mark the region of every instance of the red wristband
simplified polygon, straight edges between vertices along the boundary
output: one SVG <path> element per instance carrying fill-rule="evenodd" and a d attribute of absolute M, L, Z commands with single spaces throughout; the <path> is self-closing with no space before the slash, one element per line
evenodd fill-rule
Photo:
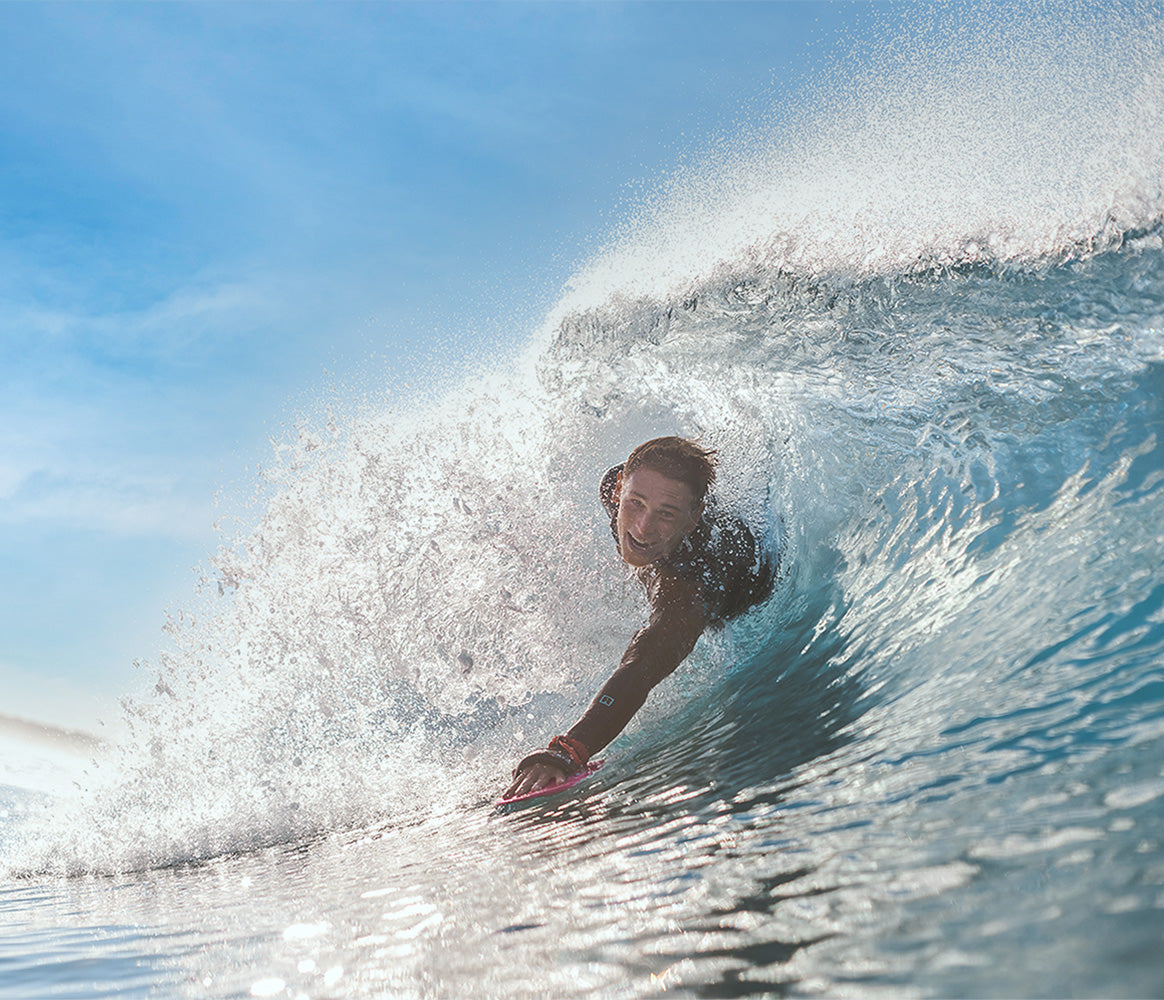
<path fill-rule="evenodd" d="M 581 741 L 566 735 L 560 735 L 553 738 L 549 743 L 549 749 L 566 753 L 578 768 L 584 767 L 590 756 L 590 752 Z"/>

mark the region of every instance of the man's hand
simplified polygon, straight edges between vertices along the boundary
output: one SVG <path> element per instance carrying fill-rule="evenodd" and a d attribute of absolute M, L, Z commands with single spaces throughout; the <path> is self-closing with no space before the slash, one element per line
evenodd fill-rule
<path fill-rule="evenodd" d="M 509 798 L 534 792 L 558 783 L 564 780 L 567 774 L 566 770 L 544 763 L 533 763 L 518 771 L 513 782 L 504 794 L 502 798 Z"/>

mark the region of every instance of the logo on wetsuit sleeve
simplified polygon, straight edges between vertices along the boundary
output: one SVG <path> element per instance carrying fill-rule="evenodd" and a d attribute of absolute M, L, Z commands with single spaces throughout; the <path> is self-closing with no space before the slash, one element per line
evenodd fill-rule
<path fill-rule="evenodd" d="M 600 705 L 611 707 L 614 703 L 614 699 L 608 695 L 602 695 L 598 700 Z"/>

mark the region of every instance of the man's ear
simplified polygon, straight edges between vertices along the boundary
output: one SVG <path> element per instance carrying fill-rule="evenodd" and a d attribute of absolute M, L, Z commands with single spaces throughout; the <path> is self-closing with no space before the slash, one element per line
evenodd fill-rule
<path fill-rule="evenodd" d="M 620 469 L 616 474 L 614 487 L 612 493 L 612 499 L 617 506 L 620 503 L 621 491 L 623 480 L 623 473 Z"/>

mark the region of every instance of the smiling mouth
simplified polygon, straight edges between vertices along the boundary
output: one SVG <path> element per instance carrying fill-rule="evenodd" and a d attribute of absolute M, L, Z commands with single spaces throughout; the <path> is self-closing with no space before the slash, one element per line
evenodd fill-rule
<path fill-rule="evenodd" d="M 639 541 L 633 537 L 628 531 L 625 536 L 628 547 L 637 552 L 643 553 L 648 552 L 651 546 L 645 543 Z"/>

